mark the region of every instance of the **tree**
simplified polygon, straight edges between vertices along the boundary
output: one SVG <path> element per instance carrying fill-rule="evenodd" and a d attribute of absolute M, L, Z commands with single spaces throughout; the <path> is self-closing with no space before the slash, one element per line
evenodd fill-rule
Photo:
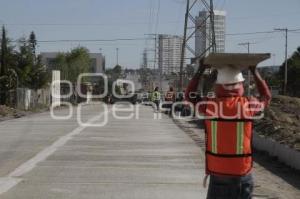
<path fill-rule="evenodd" d="M 36 37 L 34 32 L 32 31 L 30 34 L 28 42 L 29 42 L 29 46 L 32 51 L 32 54 L 35 55 L 36 55 L 36 48 L 37 42 Z"/>
<path fill-rule="evenodd" d="M 287 73 L 288 77 L 287 86 L 287 93 L 292 96 L 300 97 L 300 54 L 300 45 L 297 49 L 287 61 L 288 70 Z M 282 83 L 284 82 L 284 63 L 283 63 L 280 68 L 278 75 Z"/>
<path fill-rule="evenodd" d="M 6 34 L 6 30 L 4 26 L 2 26 L 1 48 L 0 57 L 0 104 L 5 104 L 7 101 L 7 95 L 9 90 L 13 87 L 15 87 L 14 81 L 12 81 L 16 79 L 16 73 L 14 69 L 15 65 L 16 65 L 15 61 L 16 61 L 14 53 L 14 46 L 10 45 L 10 41 L 8 38 Z"/>
<path fill-rule="evenodd" d="M 45 86 L 48 81 L 50 76 L 45 67 L 42 63 L 41 61 L 41 57 L 35 55 L 35 49 L 36 41 L 34 33 L 32 32 L 29 39 L 23 38 L 22 37 L 19 41 L 19 52 L 17 58 L 18 56 L 17 66 L 16 70 L 19 78 L 20 86 L 21 86 L 36 90 Z"/>
<path fill-rule="evenodd" d="M 0 65 L 0 104 L 7 104 L 7 96 L 9 91 L 18 87 L 18 86 L 25 87 L 32 89 L 38 89 L 42 87 L 47 83 L 49 79 L 49 75 L 46 70 L 45 66 L 41 63 L 41 58 L 36 56 L 35 52 L 37 43 L 36 37 L 33 31 L 31 33 L 28 39 L 24 38 L 19 39 L 19 47 L 18 51 L 14 51 L 15 47 L 11 45 L 6 33 L 5 27 L 3 25 L 2 30 L 1 40 Z"/>
<path fill-rule="evenodd" d="M 74 49 L 68 54 L 67 59 L 69 71 L 69 80 L 72 82 L 76 82 L 78 77 L 80 74 L 89 72 L 90 66 L 90 60 L 89 53 L 88 49 L 87 49 L 83 47 L 78 47 Z"/>
<path fill-rule="evenodd" d="M 115 67 L 111 69 L 107 69 L 105 72 L 108 77 L 108 93 L 111 94 L 112 92 L 112 88 L 113 82 L 122 77 L 122 67 L 120 65 L 116 65 Z M 99 82 L 100 87 L 100 91 L 102 92 L 104 91 L 103 84 L 104 86 L 104 82 L 102 78 Z M 120 87 L 116 85 L 115 89 L 116 93 L 120 94 Z"/>
<path fill-rule="evenodd" d="M 53 69 L 62 71 L 61 72 L 61 79 L 69 80 L 73 83 L 75 83 L 76 82 L 78 77 L 81 73 L 85 73 L 89 72 L 90 66 L 90 60 L 89 53 L 88 49 L 87 49 L 83 47 L 78 47 L 73 49 L 68 53 L 59 53 L 54 60 L 54 65 Z"/>
<path fill-rule="evenodd" d="M 28 41 L 28 48 L 31 60 L 31 68 L 29 76 L 30 79 L 28 87 L 32 89 L 36 90 L 45 86 L 50 79 L 50 75 L 48 71 L 46 69 L 45 65 L 42 64 L 41 56 L 37 56 L 36 53 L 37 40 L 34 32 L 32 31 L 30 34 Z"/>
<path fill-rule="evenodd" d="M 7 65 L 5 57 L 6 57 L 7 49 L 7 44 L 6 31 L 4 26 L 2 26 L 2 30 L 1 47 L 1 56 L 0 81 L 0 104 L 5 104 L 6 100 L 6 79 L 5 77 L 7 69 Z"/>
<path fill-rule="evenodd" d="M 69 80 L 69 70 L 67 60 L 66 54 L 64 53 L 59 53 L 54 60 L 54 63 L 53 70 L 59 70 L 61 73 L 61 79 L 65 80 Z"/>
<path fill-rule="evenodd" d="M 6 73 L 7 68 L 6 59 L 5 59 L 7 51 L 7 44 L 6 31 L 4 26 L 2 26 L 2 31 L 1 46 L 1 68 L 0 72 L 2 76 L 3 75 Z"/>
<path fill-rule="evenodd" d="M 20 85 L 20 86 L 25 87 L 29 87 L 31 83 L 31 73 L 33 69 L 34 62 L 34 58 L 31 50 L 29 45 L 25 38 L 21 38 L 20 40 L 19 38 L 19 48 L 17 68 L 17 73 L 19 77 Z"/>
<path fill-rule="evenodd" d="M 41 60 L 41 56 L 39 56 L 35 59 L 37 60 L 31 72 L 31 77 L 30 88 L 35 90 L 39 89 L 43 87 L 49 82 L 50 78 L 49 72 L 46 69 L 45 65 L 43 65 Z"/>
<path fill-rule="evenodd" d="M 105 72 L 113 81 L 118 79 L 121 78 L 122 72 L 122 67 L 120 65 L 116 65 L 115 67 L 111 69 L 107 69 Z"/>

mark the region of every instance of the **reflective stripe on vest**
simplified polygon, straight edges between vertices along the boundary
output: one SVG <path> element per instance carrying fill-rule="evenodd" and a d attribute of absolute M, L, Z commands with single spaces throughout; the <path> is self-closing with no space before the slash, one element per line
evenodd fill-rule
<path fill-rule="evenodd" d="M 205 120 L 207 140 L 206 147 L 206 172 L 209 174 L 221 175 L 238 176 L 242 176 L 247 174 L 251 170 L 252 166 L 252 150 L 251 146 L 252 132 L 252 120 L 240 119 L 227 119 L 214 118 L 216 119 Z"/>
<path fill-rule="evenodd" d="M 243 144 L 244 140 L 244 122 L 237 122 L 237 137 L 236 150 L 236 154 L 243 154 L 244 144 L 243 146 L 244 142 Z"/>
<path fill-rule="evenodd" d="M 253 132 L 252 134 L 253 126 L 252 113 L 249 108 L 249 99 L 246 97 L 228 97 L 224 98 L 215 98 L 208 101 L 213 103 L 207 103 L 204 114 L 208 117 L 204 119 L 206 135 L 205 139 L 206 143 L 206 170 L 207 174 L 218 175 L 239 176 L 243 176 L 247 174 L 251 171 L 253 162 L 252 153 L 252 140 Z"/>
<path fill-rule="evenodd" d="M 239 155 L 243 154 L 244 148 L 244 122 L 237 122 L 236 132 L 236 136 L 237 140 L 236 141 L 236 154 Z M 218 145 L 217 141 L 218 133 L 218 128 L 217 124 L 218 121 L 211 120 L 210 122 L 211 130 L 211 152 L 217 154 L 218 152 Z"/>
<path fill-rule="evenodd" d="M 211 146 L 212 150 L 213 153 L 217 153 L 217 121 L 211 121 L 211 138 L 212 142 Z"/>
<path fill-rule="evenodd" d="M 156 91 L 155 90 L 152 94 L 152 101 L 159 100 L 160 100 L 160 92 Z"/>

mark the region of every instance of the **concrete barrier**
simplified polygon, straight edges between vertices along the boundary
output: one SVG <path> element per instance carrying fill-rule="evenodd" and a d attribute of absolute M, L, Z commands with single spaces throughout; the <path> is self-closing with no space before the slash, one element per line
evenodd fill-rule
<path fill-rule="evenodd" d="M 269 138 L 265 138 L 261 136 L 256 132 L 254 132 L 253 139 L 253 147 L 258 150 L 267 152 L 270 156 L 274 156 L 278 158 L 278 160 L 295 169 L 300 170 L 300 152 L 288 147 L 288 146 L 279 143 Z"/>

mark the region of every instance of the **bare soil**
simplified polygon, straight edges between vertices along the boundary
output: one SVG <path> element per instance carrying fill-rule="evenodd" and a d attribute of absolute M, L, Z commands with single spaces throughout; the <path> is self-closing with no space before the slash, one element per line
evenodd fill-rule
<path fill-rule="evenodd" d="M 273 96 L 270 106 L 265 110 L 265 115 L 263 119 L 255 121 L 255 128 L 256 132 L 263 136 L 270 138 L 274 140 L 279 143 L 284 144 L 299 151 L 300 151 L 300 98 L 291 97 L 285 96 Z"/>

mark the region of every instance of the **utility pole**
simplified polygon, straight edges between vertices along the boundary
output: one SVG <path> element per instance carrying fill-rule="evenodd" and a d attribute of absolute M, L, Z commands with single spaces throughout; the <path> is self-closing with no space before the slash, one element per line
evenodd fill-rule
<path fill-rule="evenodd" d="M 119 54 L 118 56 L 119 50 L 119 48 L 116 48 L 116 62 L 118 66 L 119 64 L 119 56 L 118 58 Z"/>
<path fill-rule="evenodd" d="M 180 66 L 179 83 L 179 91 L 181 92 L 183 88 L 183 69 L 185 53 L 186 43 L 187 27 L 189 14 L 190 8 L 190 0 L 187 0 L 186 9 L 184 25 L 184 32 L 182 44 L 181 51 Z"/>
<path fill-rule="evenodd" d="M 275 28 L 277 29 L 273 29 L 279 31 L 284 31 L 285 33 L 285 63 L 284 78 L 283 93 L 285 95 L 286 95 L 287 89 L 287 55 L 288 39 L 288 31 L 290 31 L 286 28 Z"/>
<path fill-rule="evenodd" d="M 147 49 L 144 49 L 143 56 L 143 61 L 142 68 L 147 68 L 148 66 L 148 62 L 147 53 Z"/>
<path fill-rule="evenodd" d="M 162 35 L 158 36 L 158 37 L 159 38 L 155 37 L 155 44 L 157 44 L 157 47 L 155 47 L 155 54 L 156 56 L 158 52 L 158 63 L 159 79 L 159 86 L 161 93 L 162 91 L 162 75 L 163 63 L 163 59 L 159 57 L 161 57 L 160 53 L 162 53 L 159 51 L 162 51 L 158 48 L 160 48 L 160 42 L 162 42 L 161 39 L 162 41 L 163 37 Z M 157 38 L 158 40 L 158 41 L 156 40 Z M 169 55 L 168 58 L 169 60 Z M 156 51 L 157 49 L 157 53 Z"/>
<path fill-rule="evenodd" d="M 158 60 L 157 52 L 158 54 L 158 42 L 159 38 L 158 40 L 159 35 L 157 34 L 144 34 L 152 37 L 149 39 L 154 40 L 154 48 L 148 49 L 147 48 L 147 52 L 150 51 L 152 51 L 154 53 L 153 56 L 154 57 L 152 61 L 152 59 L 147 61 L 153 63 L 153 68 L 155 71 L 156 67 L 157 62 L 158 64 L 157 58 Z M 148 57 L 151 57 L 152 57 L 152 53 L 151 52 L 151 56 L 149 56 L 149 54 L 148 53 Z"/>
<path fill-rule="evenodd" d="M 154 53 L 154 60 L 152 61 L 153 63 L 154 76 L 152 77 L 154 82 L 158 81 L 159 87 L 161 91 L 162 89 L 162 67 L 159 60 L 159 43 L 161 39 L 161 35 L 157 34 L 147 34 L 154 37 L 154 48 L 152 50 Z M 157 77 L 158 74 L 158 79 Z"/>
<path fill-rule="evenodd" d="M 154 71 L 155 71 L 157 59 L 157 34 L 155 34 L 154 48 Z"/>
<path fill-rule="evenodd" d="M 250 96 L 251 94 L 250 86 L 251 84 L 251 73 L 249 69 L 248 72 L 248 82 L 247 95 Z M 247 51 L 249 55 L 250 52 L 250 44 L 254 44 L 255 43 L 245 42 L 244 43 L 240 43 L 237 45 L 243 46 L 247 46 Z"/>
<path fill-rule="evenodd" d="M 213 0 L 210 0 L 210 7 L 209 11 L 210 15 L 209 20 L 210 18 L 211 29 L 212 33 L 211 34 L 211 44 L 212 52 L 216 52 L 216 42 L 215 37 L 214 22 L 214 13 L 213 4 Z"/>
<path fill-rule="evenodd" d="M 192 0 L 194 1 L 187 0 L 184 24 L 184 28 L 182 45 L 181 54 L 180 64 L 179 83 L 179 90 L 182 91 L 183 87 L 183 69 L 185 57 L 185 52 L 186 54 L 185 48 L 187 48 L 194 58 L 195 62 L 196 62 L 204 56 L 206 52 L 210 51 L 211 49 L 211 52 L 216 52 L 216 43 L 215 38 L 214 23 L 214 19 L 213 0 Z M 209 25 L 209 31 L 211 34 L 209 38 L 209 44 L 205 50 L 201 55 L 196 55 L 194 48 L 193 48 L 188 45 L 188 41 L 193 37 L 198 30 L 206 26 L 208 23 Z M 197 7 L 197 11 L 200 10 L 198 6 L 194 6 L 198 3 L 199 4 L 203 11 L 205 11 L 208 13 L 206 18 L 200 23 L 202 24 L 197 24 L 195 19 L 193 16 L 192 8 Z M 195 26 L 193 27 L 188 27 L 188 24 L 192 24 Z M 188 31 L 191 30 L 193 31 Z"/>

